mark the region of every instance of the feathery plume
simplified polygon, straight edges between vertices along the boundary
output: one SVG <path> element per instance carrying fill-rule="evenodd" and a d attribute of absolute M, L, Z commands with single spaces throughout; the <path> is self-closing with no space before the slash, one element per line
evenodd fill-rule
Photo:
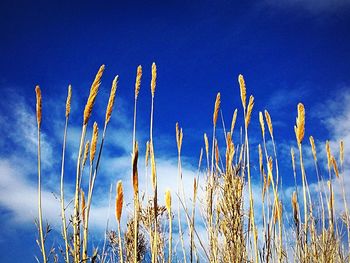
<path fill-rule="evenodd" d="M 110 120 L 113 109 L 115 98 L 116 91 L 117 87 L 118 79 L 118 74 L 114 79 L 112 83 L 112 85 L 111 89 L 108 103 L 106 113 L 105 119 L 105 123 L 108 124 Z"/>
<path fill-rule="evenodd" d="M 216 97 L 214 109 L 213 118 L 213 125 L 216 126 L 217 119 L 220 106 L 221 101 L 220 100 L 220 92 L 218 92 Z"/>
<path fill-rule="evenodd" d="M 205 132 L 204 134 L 204 137 L 205 147 L 207 157 L 209 154 L 209 147 L 208 138 Z"/>
<path fill-rule="evenodd" d="M 123 189 L 122 182 L 120 179 L 117 184 L 117 186 L 116 193 L 117 191 L 116 200 L 116 218 L 119 223 L 120 223 L 121 213 L 122 215 L 123 201 Z"/>
<path fill-rule="evenodd" d="M 155 191 L 156 185 L 157 185 L 156 170 L 156 166 L 154 154 L 153 143 L 151 140 L 150 145 L 150 150 L 151 166 L 151 175 L 153 191 Z"/>
<path fill-rule="evenodd" d="M 237 110 L 236 108 L 233 114 L 231 125 L 231 130 L 230 131 L 232 136 L 234 129 L 235 125 L 237 116 Z"/>
<path fill-rule="evenodd" d="M 94 160 L 96 151 L 98 136 L 98 129 L 97 124 L 98 123 L 94 122 L 93 127 L 93 132 L 91 141 L 90 152 L 90 164 L 92 164 L 93 160 Z"/>
<path fill-rule="evenodd" d="M 298 217 L 298 207 L 297 194 L 295 190 L 292 195 L 292 200 L 291 200 L 293 211 L 293 215 L 296 226 L 297 225 L 299 220 Z"/>
<path fill-rule="evenodd" d="M 145 161 L 145 166 L 148 166 L 148 163 L 150 151 L 150 145 L 149 141 L 147 141 L 146 146 Z"/>
<path fill-rule="evenodd" d="M 246 122 L 246 123 L 247 128 L 250 122 L 252 111 L 254 104 L 254 97 L 251 95 L 249 99 L 248 108 L 247 107 Z"/>
<path fill-rule="evenodd" d="M 154 97 L 156 85 L 157 72 L 157 68 L 155 63 L 153 61 L 152 68 L 152 72 L 151 87 L 151 91 L 152 97 Z"/>
<path fill-rule="evenodd" d="M 337 164 L 335 159 L 332 155 L 331 157 L 331 160 L 333 167 L 335 173 L 337 178 L 339 178 L 339 172 Z"/>
<path fill-rule="evenodd" d="M 142 67 L 140 64 L 137 68 L 137 72 L 135 84 L 135 99 L 137 99 L 139 93 L 141 81 L 142 73 Z"/>
<path fill-rule="evenodd" d="M 40 129 L 41 124 L 42 114 L 42 99 L 40 87 L 37 85 L 35 89 L 36 95 L 36 108 L 37 124 Z"/>
<path fill-rule="evenodd" d="M 298 112 L 298 116 L 297 116 L 295 129 L 296 137 L 298 144 L 300 145 L 304 137 L 305 129 L 305 112 L 304 105 L 301 103 L 299 103 L 297 107 Z"/>
<path fill-rule="evenodd" d="M 314 160 L 317 161 L 316 149 L 313 136 L 310 136 L 309 139 L 311 147 Z"/>
<path fill-rule="evenodd" d="M 330 171 L 331 167 L 330 169 L 331 163 L 331 155 L 332 157 L 330 149 L 330 144 L 328 140 L 326 140 L 326 152 L 327 156 L 328 168 Z"/>
<path fill-rule="evenodd" d="M 65 115 L 67 119 L 70 113 L 71 107 L 71 101 L 72 89 L 70 84 L 68 87 L 68 93 L 66 101 L 66 113 Z"/>
<path fill-rule="evenodd" d="M 182 144 L 183 134 L 182 129 L 183 128 L 179 129 L 179 125 L 180 124 L 176 123 L 176 139 L 178 151 L 179 155 L 181 151 Z"/>
<path fill-rule="evenodd" d="M 271 117 L 268 111 L 266 110 L 263 112 L 265 113 L 266 123 L 267 123 L 269 132 L 271 137 L 273 137 L 273 127 Z"/>
<path fill-rule="evenodd" d="M 134 195 L 137 196 L 138 192 L 138 171 L 137 167 L 138 157 L 138 144 L 136 141 L 134 148 L 132 159 L 133 175 L 133 185 Z"/>
<path fill-rule="evenodd" d="M 101 78 L 104 71 L 105 67 L 103 64 L 99 69 L 92 84 L 90 89 L 90 93 L 85 107 L 84 112 L 83 125 L 86 125 L 91 115 L 92 109 L 94 105 L 95 100 L 97 95 L 100 84 Z"/>
<path fill-rule="evenodd" d="M 246 87 L 244 79 L 242 75 L 240 74 L 238 78 L 239 83 L 240 87 L 240 92 L 242 103 L 244 110 L 246 109 Z"/>

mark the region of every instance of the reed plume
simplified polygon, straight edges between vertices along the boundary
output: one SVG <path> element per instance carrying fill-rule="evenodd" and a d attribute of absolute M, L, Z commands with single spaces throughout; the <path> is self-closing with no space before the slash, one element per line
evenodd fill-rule
<path fill-rule="evenodd" d="M 90 164 L 92 164 L 95 157 L 96 150 L 97 146 L 98 134 L 98 127 L 96 122 L 94 122 L 93 127 L 93 132 L 91 141 L 90 152 Z"/>
<path fill-rule="evenodd" d="M 271 117 L 268 111 L 266 110 L 263 112 L 265 113 L 266 123 L 267 123 L 269 132 L 271 137 L 273 137 L 273 127 Z"/>
<path fill-rule="evenodd" d="M 296 121 L 295 132 L 298 144 L 302 144 L 301 143 L 304 137 L 305 129 L 305 112 L 304 105 L 301 103 L 299 103 L 297 107 L 298 113 L 298 115 Z"/>
<path fill-rule="evenodd" d="M 39 130 L 41 126 L 42 112 L 42 99 L 40 87 L 37 85 L 35 89 L 36 95 L 36 109 L 37 123 Z"/>
<path fill-rule="evenodd" d="M 137 99 L 139 92 L 141 83 L 142 71 L 142 67 L 140 64 L 137 68 L 137 72 L 135 84 L 135 99 Z"/>
<path fill-rule="evenodd" d="M 108 103 L 106 113 L 105 119 L 105 123 L 108 124 L 110 120 L 113 109 L 115 98 L 116 91 L 117 87 L 118 79 L 120 77 L 116 76 L 113 81 L 111 89 Z"/>
<path fill-rule="evenodd" d="M 240 89 L 240 93 L 242 104 L 244 110 L 245 112 L 246 106 L 246 87 L 245 82 L 243 77 L 244 76 L 240 74 L 238 78 Z"/>
<path fill-rule="evenodd" d="M 122 182 L 120 179 L 117 184 L 116 191 L 116 199 L 115 212 L 116 218 L 118 225 L 118 235 L 119 253 L 119 259 L 121 263 L 123 263 L 123 253 L 121 235 L 120 222 L 122 213 L 123 203 L 123 199 L 124 199 Z"/>
<path fill-rule="evenodd" d="M 216 126 L 218 114 L 220 106 L 221 101 L 220 100 L 220 91 L 217 95 L 215 102 L 213 117 L 213 125 Z"/>
<path fill-rule="evenodd" d="M 66 114 L 65 112 L 66 117 L 67 119 L 69 115 L 71 110 L 71 101 L 72 89 L 70 84 L 68 87 L 68 93 L 66 101 Z"/>
<path fill-rule="evenodd" d="M 232 136 L 234 129 L 237 117 L 237 109 L 234 110 L 236 111 L 234 111 L 231 123 L 231 127 L 230 132 Z"/>
<path fill-rule="evenodd" d="M 249 99 L 249 101 L 247 111 L 246 117 L 245 122 L 246 120 L 246 125 L 248 128 L 249 122 L 250 124 L 251 115 L 254 104 L 254 97 L 251 95 Z"/>
<path fill-rule="evenodd" d="M 152 68 L 152 72 L 151 87 L 151 91 L 152 97 L 154 97 L 156 85 L 157 72 L 157 68 L 155 63 L 153 61 Z"/>

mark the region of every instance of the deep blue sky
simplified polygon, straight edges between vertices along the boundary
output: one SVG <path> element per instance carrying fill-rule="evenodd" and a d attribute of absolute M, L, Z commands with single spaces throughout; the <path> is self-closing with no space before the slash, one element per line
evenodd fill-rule
<path fill-rule="evenodd" d="M 258 111 L 269 109 L 275 125 L 275 137 L 277 141 L 286 144 L 294 139 L 293 129 L 296 113 L 296 105 L 300 100 L 304 103 L 308 113 L 315 113 L 307 115 L 307 136 L 312 135 L 322 141 L 330 135 L 316 113 L 326 109 L 321 107 L 324 102 L 350 89 L 350 5 L 341 0 L 337 1 L 325 0 L 319 1 L 307 0 L 303 2 L 269 0 L 260 1 L 163 1 L 147 3 L 143 1 L 108 2 L 86 1 L 77 2 L 67 1 L 0 1 L 0 87 L 4 95 L 0 108 L 3 122 L 11 123 L 11 105 L 13 101 L 22 101 L 34 113 L 34 86 L 40 84 L 44 98 L 51 98 L 51 108 L 55 99 L 63 105 L 67 86 L 71 82 L 76 100 L 73 124 L 81 122 L 82 105 L 86 99 L 91 81 L 101 63 L 106 65 L 101 94 L 106 97 L 113 78 L 117 73 L 120 77 L 117 94 L 116 112 L 131 118 L 136 67 L 141 64 L 144 70 L 139 103 L 138 128 L 146 134 L 148 129 L 150 68 L 153 61 L 157 62 L 158 72 L 156 96 L 155 135 L 171 141 L 170 145 L 159 142 L 158 151 L 173 157 L 176 153 L 174 134 L 175 121 L 179 121 L 184 128 L 184 153 L 196 166 L 198 152 L 203 143 L 203 132 L 211 133 L 212 110 L 216 94 L 220 90 L 222 97 L 222 109 L 228 127 L 230 123 L 233 110 L 239 107 L 239 114 L 242 114 L 237 81 L 238 74 L 242 73 L 246 79 L 248 94 L 254 94 L 256 103 L 252 121 L 253 143 L 259 141 Z M 27 249 L 21 249 L 23 262 L 33 262 L 33 229 L 19 228 L 8 223 L 9 231 L 1 230 L 0 262 L 13 262 L 3 249 L 16 253 L 20 247 L 26 247 L 22 241 L 31 242 Z M 10 130 L 0 123 L 4 141 L 0 151 L 1 161 L 6 160 L 8 153 L 12 156 L 20 155 L 21 140 L 8 140 Z M 54 128 L 44 124 L 43 128 L 58 155 L 61 143 L 51 138 Z M 5 222 L 12 210 L 0 203 L 0 222 Z M 50 114 L 59 110 L 50 108 L 44 103 L 44 118 L 50 119 Z M 17 235 L 24 233 L 25 239 L 16 238 L 12 231 L 18 231 Z"/>

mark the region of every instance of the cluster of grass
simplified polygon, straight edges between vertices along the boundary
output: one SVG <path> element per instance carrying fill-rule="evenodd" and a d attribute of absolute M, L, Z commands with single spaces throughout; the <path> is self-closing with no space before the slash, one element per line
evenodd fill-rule
<path fill-rule="evenodd" d="M 147 256 L 152 262 L 278 262 L 349 262 L 350 238 L 349 213 L 345 196 L 343 168 L 344 160 L 344 144 L 340 140 L 339 159 L 332 155 L 329 142 L 326 143 L 328 179 L 322 174 L 313 137 L 309 137 L 318 183 L 317 196 L 311 194 L 304 165 L 303 151 L 305 128 L 305 108 L 300 102 L 297 106 L 297 116 L 294 128 L 298 150 L 297 154 L 291 147 L 291 156 L 294 175 L 296 181 L 297 172 L 301 174 L 302 185 L 299 191 L 295 182 L 295 190 L 291 197 L 291 205 L 282 202 L 281 193 L 281 181 L 271 118 L 268 112 L 259 112 L 262 140 L 258 148 L 261 180 L 262 224 L 257 225 L 255 214 L 250 160 L 251 154 L 248 131 L 254 104 L 254 97 L 250 96 L 247 103 L 247 92 L 243 76 L 239 75 L 238 80 L 243 112 L 244 126 L 241 130 L 241 141 L 235 144 L 232 140 L 237 117 L 237 108 L 234 112 L 230 129 L 224 127 L 226 152 L 220 153 L 216 133 L 221 100 L 219 92 L 216 97 L 212 119 L 213 129 L 211 139 L 204 133 L 204 150 L 201 150 L 197 174 L 193 179 L 193 192 L 187 197 L 184 188 L 181 155 L 183 132 L 177 123 L 175 132 L 178 154 L 178 188 L 176 194 L 167 190 L 165 196 L 165 206 L 159 205 L 156 162 L 153 140 L 153 118 L 157 71 L 154 62 L 152 66 L 150 132 L 145 155 L 146 179 L 151 181 L 152 189 L 139 189 L 138 161 L 139 149 L 136 134 L 137 101 L 141 84 L 142 72 L 141 65 L 137 69 L 135 86 L 131 168 L 133 195 L 133 213 L 127 222 L 123 222 L 122 217 L 124 197 L 122 180 L 116 183 L 115 216 L 117 223 L 117 231 L 106 231 L 107 241 L 101 250 L 89 248 L 89 227 L 91 203 L 107 128 L 111 118 L 117 86 L 118 76 L 114 78 L 106 111 L 101 143 L 97 146 L 99 131 L 96 122 L 92 126 L 92 137 L 90 141 L 86 139 L 86 133 L 94 104 L 99 88 L 104 66 L 101 66 L 91 86 L 90 93 L 84 110 L 79 150 L 77 160 L 73 214 L 67 219 L 67 203 L 64 197 L 64 168 L 66 140 L 72 90 L 69 85 L 66 107 L 62 160 L 60 196 L 62 227 L 62 255 L 55 255 L 51 258 L 55 261 L 61 260 L 67 262 L 143 262 Z M 42 262 L 48 262 L 52 255 L 44 248 L 48 230 L 43 230 L 41 200 L 40 146 L 41 108 L 42 103 L 40 87 L 35 88 L 37 99 L 38 157 L 38 221 L 39 237 L 37 242 L 42 253 Z M 201 180 L 204 193 L 202 216 L 207 232 L 207 239 L 198 234 L 195 217 L 198 200 L 199 174 L 203 170 L 204 176 Z M 336 214 L 334 206 L 334 183 L 340 183 L 344 205 L 344 214 L 340 216 Z M 181 248 L 173 250 L 173 222 L 175 215 L 177 235 Z M 82 182 L 82 175 L 88 159 L 88 182 Z M 177 209 L 172 206 L 172 198 L 177 200 Z M 206 164 L 202 168 L 202 159 L 206 159 Z M 293 216 L 288 223 L 288 214 Z M 272 143 L 271 150 L 266 144 Z M 296 157 L 300 166 L 296 166 Z M 284 211 L 288 207 L 293 211 Z M 249 194 L 245 198 L 245 190 Z"/>

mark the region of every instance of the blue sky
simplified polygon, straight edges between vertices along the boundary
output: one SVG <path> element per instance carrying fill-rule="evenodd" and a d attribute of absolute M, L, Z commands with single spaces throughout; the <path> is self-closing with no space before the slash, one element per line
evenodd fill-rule
<path fill-rule="evenodd" d="M 293 130 L 296 114 L 296 106 L 299 101 L 304 103 L 307 115 L 306 136 L 313 135 L 321 152 L 325 140 L 330 138 L 335 153 L 338 140 L 342 138 L 350 143 L 349 105 L 350 101 L 350 5 L 348 1 L 314 0 L 297 1 L 287 0 L 267 0 L 263 1 L 163 1 L 148 3 L 134 1 L 95 2 L 39 1 L 34 4 L 23 1 L 0 1 L 0 85 L 3 101 L 0 105 L 0 129 L 2 136 L 0 144 L 0 220 L 2 227 L 0 231 L 0 262 L 13 262 L 13 255 L 18 255 L 22 262 L 34 262 L 33 254 L 39 254 L 35 241 L 36 234 L 33 222 L 36 215 L 36 174 L 35 85 L 40 84 L 43 95 L 43 160 L 44 188 L 48 202 L 44 206 L 44 213 L 55 228 L 54 241 L 58 242 L 59 226 L 54 221 L 59 212 L 55 210 L 58 202 L 50 192 L 57 193 L 64 119 L 64 105 L 68 83 L 73 85 L 72 114 L 68 133 L 67 192 L 72 189 L 72 178 L 68 175 L 74 169 L 79 130 L 83 108 L 94 75 L 101 64 L 107 65 L 93 116 L 102 129 L 104 113 L 112 80 L 118 73 L 119 79 L 115 109 L 107 135 L 107 140 L 97 184 L 93 215 L 96 219 L 96 229 L 103 229 L 107 216 L 109 184 L 121 179 L 128 183 L 131 143 L 133 93 L 136 68 L 140 63 L 144 70 L 138 108 L 138 137 L 142 152 L 148 136 L 150 97 L 149 89 L 151 65 L 154 60 L 157 64 L 158 74 L 155 107 L 155 145 L 159 160 L 159 171 L 176 177 L 176 163 L 175 124 L 178 120 L 184 131 L 183 152 L 188 183 L 192 180 L 200 149 L 203 145 L 203 132 L 211 133 L 211 121 L 216 92 L 221 91 L 223 116 L 228 127 L 234 110 L 238 108 L 239 118 L 237 126 L 243 124 L 237 77 L 241 73 L 245 76 L 248 93 L 256 96 L 251 128 L 252 151 L 256 155 L 257 143 L 261 142 L 258 112 L 268 109 L 272 117 L 280 162 L 286 188 L 293 183 L 289 154 L 290 147 L 295 146 Z M 163 179 L 161 186 L 177 187 L 167 179 Z M 316 180 L 311 171 L 310 181 Z M 97 230 L 96 240 L 102 239 Z"/>

